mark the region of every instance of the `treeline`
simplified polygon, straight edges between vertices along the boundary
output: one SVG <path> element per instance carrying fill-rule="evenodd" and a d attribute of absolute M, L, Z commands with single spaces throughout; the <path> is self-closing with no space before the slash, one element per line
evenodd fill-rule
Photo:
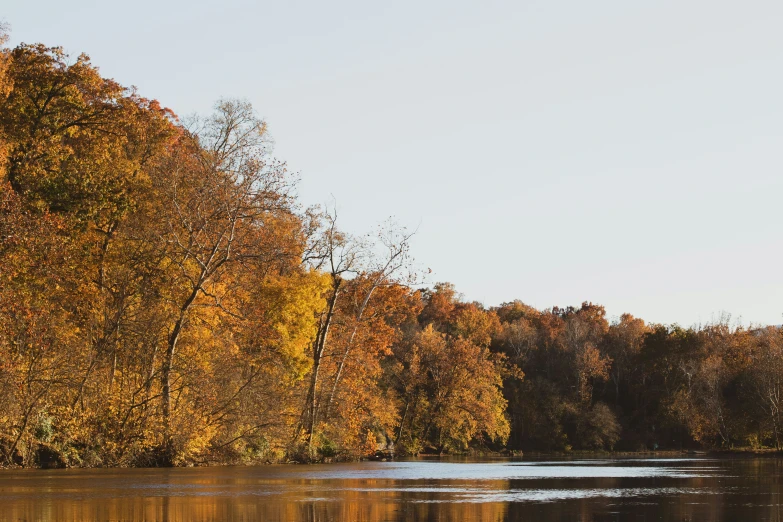
<path fill-rule="evenodd" d="M 697 329 L 650 325 L 626 315 L 610 325 L 600 305 L 538 311 L 517 301 L 489 309 L 460 299 L 450 284 L 418 290 L 406 230 L 389 225 L 361 237 L 340 231 L 335 211 L 300 207 L 294 192 L 296 179 L 272 156 L 268 128 L 245 101 L 223 100 L 209 117 L 184 121 L 158 103 L 103 77 L 84 55 L 72 60 L 60 49 L 33 44 L 0 52 L 0 459 L 4 465 L 115 466 L 176 465 L 355 458 L 393 449 L 396 454 L 516 449 L 566 450 L 571 448 L 668 449 L 692 446 L 779 445 L 783 342 L 779 328 L 743 330 L 720 323 Z"/>

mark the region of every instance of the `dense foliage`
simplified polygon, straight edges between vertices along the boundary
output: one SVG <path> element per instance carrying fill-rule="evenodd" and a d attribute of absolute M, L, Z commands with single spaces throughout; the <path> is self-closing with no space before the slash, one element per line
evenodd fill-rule
<path fill-rule="evenodd" d="M 578 308 L 536 310 L 517 301 L 489 309 L 462 300 L 449 283 L 417 290 L 405 231 L 389 225 L 360 238 L 339 230 L 335 211 L 301 208 L 294 195 L 295 179 L 271 154 L 267 128 L 245 101 L 222 100 L 210 117 L 181 122 L 173 112 L 100 75 L 85 54 L 72 61 L 60 48 L 23 45 L 0 52 L 0 460 L 4 465 L 125 466 L 354 458 L 393 448 L 398 453 L 461 452 L 469 449 L 678 448 L 685 446 L 779 445 L 783 337 L 777 328 L 746 330 L 720 323 L 696 329 L 650 325 L 627 314 L 610 324 L 602 307 L 586 303 Z"/>

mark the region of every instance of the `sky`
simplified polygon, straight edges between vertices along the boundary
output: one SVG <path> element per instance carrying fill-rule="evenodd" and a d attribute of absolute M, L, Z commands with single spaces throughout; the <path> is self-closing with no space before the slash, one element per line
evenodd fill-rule
<path fill-rule="evenodd" d="M 740 324 L 782 324 L 783 308 L 783 4 L 778 0 L 694 0 L 631 2 L 625 0 L 465 1 L 165 1 L 110 2 L 94 0 L 12 2 L 0 6 L 0 18 L 11 25 L 11 44 L 40 42 L 62 46 L 75 56 L 85 51 L 104 74 L 185 115 L 208 112 L 219 97 L 247 98 L 267 121 L 275 142 L 274 154 L 300 175 L 299 193 L 304 204 L 337 203 L 343 230 L 360 235 L 390 217 L 416 231 L 411 247 L 419 267 L 432 269 L 428 282 L 451 281 L 466 299 L 493 306 L 516 298 L 538 308 L 594 302 L 605 305 L 609 318 L 628 312 L 654 323 L 704 324 L 727 312 Z"/>

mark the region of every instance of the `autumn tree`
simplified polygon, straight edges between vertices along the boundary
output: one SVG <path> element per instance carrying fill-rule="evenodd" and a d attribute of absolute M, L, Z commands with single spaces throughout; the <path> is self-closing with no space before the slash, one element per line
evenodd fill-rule
<path fill-rule="evenodd" d="M 612 359 L 611 368 L 609 374 L 615 389 L 615 406 L 619 405 L 621 390 L 621 386 L 627 386 L 628 382 L 634 373 L 634 362 L 638 355 L 644 341 L 644 337 L 647 332 L 647 328 L 643 320 L 635 318 L 629 314 L 623 314 L 618 321 L 610 325 L 606 335 L 605 346 L 606 353 Z"/>
<path fill-rule="evenodd" d="M 321 366 L 329 341 L 329 336 L 346 279 L 359 271 L 364 253 L 362 243 L 339 230 L 337 226 L 337 215 L 336 211 L 323 213 L 320 218 L 322 228 L 316 231 L 313 242 L 308 250 L 308 257 L 304 260 L 316 270 L 323 270 L 329 277 L 329 287 L 325 294 L 325 307 L 319 312 L 315 333 L 310 349 L 311 365 L 308 385 L 301 414 L 293 436 L 294 445 L 298 442 L 303 433 L 308 459 L 313 455 L 313 439 L 318 417 L 319 386 L 321 386 Z"/>
<path fill-rule="evenodd" d="M 390 409 L 377 394 L 376 382 L 381 374 L 380 361 L 387 354 L 396 335 L 395 321 L 410 314 L 399 310 L 409 309 L 404 285 L 411 282 L 409 247 L 411 234 L 389 222 L 377 234 L 358 238 L 345 234 L 338 229 L 336 208 L 322 214 L 322 228 L 309 252 L 312 265 L 328 274 L 330 286 L 325 296 L 326 305 L 320 313 L 312 347 L 312 368 L 300 422 L 294 437 L 295 442 L 303 433 L 307 458 L 314 458 L 314 439 L 319 423 L 328 426 L 338 419 L 344 429 L 330 431 L 343 433 L 340 438 L 354 440 L 359 432 L 366 432 L 368 422 L 385 431 L 391 428 L 393 415 L 389 415 Z"/>
<path fill-rule="evenodd" d="M 12 87 L 7 98 L 0 108 L 0 121 L 8 148 L 7 178 L 13 189 L 35 206 L 58 212 L 69 212 L 82 219 L 96 219 L 98 214 L 103 214 L 101 221 L 110 221 L 112 213 L 121 212 L 128 204 L 133 185 L 144 181 L 143 166 L 158 149 L 158 136 L 170 132 L 166 119 L 170 114 L 154 102 L 140 97 L 112 80 L 102 78 L 87 55 L 82 54 L 72 64 L 62 48 L 39 45 L 20 45 L 9 54 L 8 79 Z"/>
<path fill-rule="evenodd" d="M 776 449 L 781 449 L 781 411 L 783 396 L 783 336 L 779 328 L 767 327 L 758 331 L 754 337 L 755 348 L 749 368 L 748 377 L 753 397 L 753 402 L 762 413 L 763 424 L 769 426 Z"/>
<path fill-rule="evenodd" d="M 388 368 L 388 378 L 396 387 L 401 398 L 401 418 L 395 439 L 411 454 L 428 448 L 437 452 L 465 450 L 471 443 L 504 443 L 509 436 L 510 428 L 505 412 L 507 402 L 502 393 L 504 377 L 513 376 L 521 379 L 522 373 L 509 363 L 505 355 L 490 351 L 490 343 L 500 330 L 500 322 L 495 312 L 485 310 L 478 304 L 460 302 L 452 285 L 440 284 L 429 291 L 421 293 L 424 304 L 418 319 L 420 327 L 412 329 L 396 344 Z"/>
<path fill-rule="evenodd" d="M 6 183 L 0 186 L 0 257 L 4 261 L 0 266 L 0 447 L 5 463 L 32 464 L 36 445 L 34 434 L 39 419 L 47 419 L 53 407 L 58 406 L 51 398 L 58 389 L 62 393 L 76 370 L 66 348 L 75 348 L 74 332 L 69 326 L 70 315 L 63 309 L 73 282 L 68 273 L 68 256 L 70 248 L 67 239 L 51 231 L 60 229 L 62 223 L 57 217 L 46 214 L 40 215 L 24 207 L 23 201 Z"/>
<path fill-rule="evenodd" d="M 750 361 L 751 347 L 749 343 L 749 332 L 742 328 L 732 327 L 726 317 L 705 326 L 693 333 L 696 348 L 680 360 L 678 369 L 683 376 L 682 384 L 673 394 L 672 409 L 688 428 L 693 439 L 705 445 L 729 447 L 740 434 L 738 412 L 743 410 L 735 402 L 736 394 L 728 393 Z"/>
<path fill-rule="evenodd" d="M 170 112 L 109 80 L 103 79 L 84 55 L 71 65 L 62 49 L 23 45 L 3 54 L 6 76 L 6 98 L 0 106 L 0 127 L 5 149 L 5 191 L 14 191 L 15 208 L 5 216 L 12 221 L 14 212 L 40 227 L 35 236 L 51 250 L 51 256 L 41 258 L 42 278 L 55 288 L 39 292 L 31 278 L 25 279 L 21 287 L 38 301 L 38 310 L 46 310 L 52 324 L 58 324 L 54 317 L 59 315 L 66 326 L 55 335 L 60 340 L 48 351 L 67 360 L 68 379 L 61 379 L 56 391 L 46 395 L 50 412 L 56 412 L 58 422 L 85 425 L 78 417 L 93 419 L 92 414 L 85 415 L 82 400 L 99 366 L 116 354 L 117 333 L 127 310 L 127 287 L 113 294 L 107 277 L 110 246 L 120 224 L 138 200 L 149 180 L 145 166 L 174 133 Z M 91 434 L 82 432 L 78 438 L 72 437 L 62 444 L 81 444 L 78 440 L 90 440 Z M 65 245 L 68 255 L 58 262 L 54 245 Z M 50 226 L 52 218 L 57 220 L 57 226 Z"/>
<path fill-rule="evenodd" d="M 157 165 L 155 183 L 161 195 L 159 244 L 165 255 L 164 262 L 171 278 L 165 298 L 170 324 L 162 358 L 161 391 L 162 414 L 166 438 L 163 445 L 170 446 L 173 408 L 173 393 L 181 393 L 187 389 L 186 376 L 177 372 L 178 346 L 187 329 L 201 323 L 237 315 L 235 296 L 241 292 L 242 279 L 231 273 L 252 270 L 269 273 L 300 257 L 301 238 L 299 219 L 292 213 L 291 184 L 284 165 L 267 159 L 265 123 L 258 119 L 248 102 L 223 101 L 218 104 L 214 115 L 183 135 L 170 154 Z M 197 310 L 207 310 L 213 318 L 196 315 Z"/>
<path fill-rule="evenodd" d="M 509 434 L 509 425 L 504 413 L 506 404 L 501 391 L 503 377 L 507 371 L 505 358 L 498 354 L 491 354 L 486 346 L 481 346 L 459 337 L 448 337 L 430 325 L 396 350 L 398 378 L 405 403 L 404 414 L 397 439 L 415 453 L 429 446 L 436 452 L 465 450 L 473 440 L 505 442 Z"/>

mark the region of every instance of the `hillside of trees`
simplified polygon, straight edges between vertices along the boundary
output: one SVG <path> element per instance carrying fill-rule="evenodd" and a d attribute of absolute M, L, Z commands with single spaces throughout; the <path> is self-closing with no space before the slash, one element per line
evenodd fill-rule
<path fill-rule="evenodd" d="M 246 101 L 221 100 L 210 116 L 180 120 L 172 111 L 101 75 L 87 56 L 69 57 L 60 48 L 26 44 L 0 51 L 0 466 L 134 466 L 303 461 L 363 457 L 393 446 L 396 455 L 474 451 L 604 449 L 638 450 L 780 446 L 783 390 L 783 335 L 778 327 L 742 329 L 723 321 L 695 328 L 650 324 L 628 314 L 610 322 L 603 307 L 594 304 L 538 310 L 517 301 L 490 308 L 463 300 L 450 283 L 423 289 L 409 253 L 410 234 L 390 223 L 357 236 L 342 230 L 335 210 L 303 207 L 295 196 L 296 178 L 272 156 L 268 128 Z"/>

